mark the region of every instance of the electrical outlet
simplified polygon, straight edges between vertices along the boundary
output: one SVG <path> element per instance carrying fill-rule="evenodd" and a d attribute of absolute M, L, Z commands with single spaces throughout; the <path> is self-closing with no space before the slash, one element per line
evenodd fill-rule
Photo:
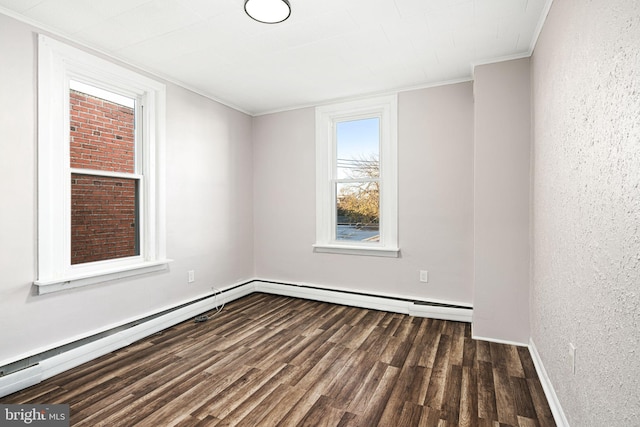
<path fill-rule="evenodd" d="M 195 280 L 195 271 L 193 270 L 189 270 L 188 273 L 188 283 L 193 283 Z"/>
<path fill-rule="evenodd" d="M 428 283 L 428 271 L 424 270 L 420 270 L 420 282 Z"/>
<path fill-rule="evenodd" d="M 569 343 L 569 357 L 570 367 L 572 374 L 575 374 L 576 366 L 575 367 L 576 359 L 575 361 L 576 355 L 576 347 L 571 343 Z"/>

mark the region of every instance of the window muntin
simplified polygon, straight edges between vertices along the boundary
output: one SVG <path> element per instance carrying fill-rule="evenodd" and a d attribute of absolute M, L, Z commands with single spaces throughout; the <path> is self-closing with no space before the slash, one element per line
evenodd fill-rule
<path fill-rule="evenodd" d="M 397 231 L 397 96 L 387 96 L 320 107 L 316 108 L 316 242 L 313 249 L 317 252 L 347 253 L 361 255 L 398 256 Z"/>

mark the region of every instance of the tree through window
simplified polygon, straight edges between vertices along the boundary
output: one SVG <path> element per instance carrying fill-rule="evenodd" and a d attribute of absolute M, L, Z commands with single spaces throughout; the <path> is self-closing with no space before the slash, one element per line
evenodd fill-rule
<path fill-rule="evenodd" d="M 336 189 L 336 240 L 345 240 L 379 242 L 380 238 L 379 228 L 380 222 L 380 163 L 379 158 L 380 134 L 379 130 L 380 122 L 379 117 L 340 122 L 336 123 L 336 177 L 335 181 Z"/>

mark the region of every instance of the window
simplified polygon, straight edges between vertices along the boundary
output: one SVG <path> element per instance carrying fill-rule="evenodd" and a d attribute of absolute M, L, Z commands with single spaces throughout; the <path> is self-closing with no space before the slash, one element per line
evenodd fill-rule
<path fill-rule="evenodd" d="M 319 107 L 316 110 L 317 214 L 315 251 L 363 255 L 369 255 L 397 257 L 399 252 L 397 238 L 397 100 L 394 95 Z"/>
<path fill-rule="evenodd" d="M 39 39 L 38 73 L 38 278 L 35 282 L 40 294 L 166 269 L 163 191 L 163 157 L 165 88 L 162 84 L 119 66 L 41 35 Z"/>

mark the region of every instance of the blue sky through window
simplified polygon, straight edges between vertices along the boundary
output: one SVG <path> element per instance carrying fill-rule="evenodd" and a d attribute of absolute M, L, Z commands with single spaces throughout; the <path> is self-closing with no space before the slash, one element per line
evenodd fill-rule
<path fill-rule="evenodd" d="M 358 166 L 358 162 L 369 160 L 379 160 L 379 145 L 380 135 L 379 133 L 380 121 L 378 117 L 340 122 L 336 123 L 336 148 L 338 171 L 338 179 L 348 178 L 349 171 Z"/>

